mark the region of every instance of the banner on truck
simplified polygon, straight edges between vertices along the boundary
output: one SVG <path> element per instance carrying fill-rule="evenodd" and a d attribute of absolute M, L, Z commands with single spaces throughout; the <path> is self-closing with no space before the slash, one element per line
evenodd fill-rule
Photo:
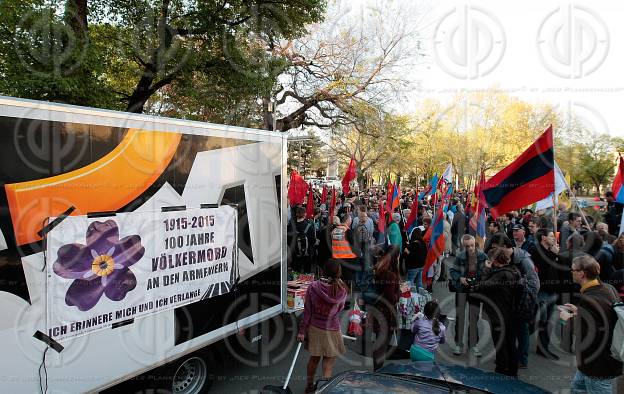
<path fill-rule="evenodd" d="M 182 306 L 207 298 L 229 292 L 237 271 L 236 257 L 237 213 L 233 207 L 221 206 L 217 208 L 199 208 L 163 212 L 157 211 L 121 213 L 105 217 L 68 216 L 48 233 L 46 238 L 47 302 L 47 328 L 49 336 L 58 341 L 87 334 L 132 319 Z"/>

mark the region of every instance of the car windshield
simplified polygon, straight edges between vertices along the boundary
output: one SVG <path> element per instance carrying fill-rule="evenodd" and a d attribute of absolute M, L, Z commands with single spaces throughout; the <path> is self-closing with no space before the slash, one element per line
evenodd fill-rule
<path fill-rule="evenodd" d="M 406 393 L 424 393 L 431 394 L 456 393 L 460 394 L 487 393 L 484 391 L 467 387 L 460 384 L 452 383 L 441 380 L 404 374 L 400 374 L 382 373 L 379 372 L 375 373 L 348 373 L 326 383 L 320 386 L 319 392 L 325 394 L 338 394 L 358 392 L 359 393 L 369 393 L 388 392 L 401 394 Z"/>
<path fill-rule="evenodd" d="M 425 383 L 436 386 L 440 388 L 445 388 L 449 390 L 448 392 L 462 394 L 476 394 L 487 393 L 489 392 L 477 389 L 464 386 L 460 384 L 450 382 L 446 382 L 442 380 L 429 378 L 427 377 L 410 375 L 408 374 L 403 374 L 379 373 L 376 374 L 391 376 L 404 379 L 409 380 L 413 382 L 420 382 Z"/>

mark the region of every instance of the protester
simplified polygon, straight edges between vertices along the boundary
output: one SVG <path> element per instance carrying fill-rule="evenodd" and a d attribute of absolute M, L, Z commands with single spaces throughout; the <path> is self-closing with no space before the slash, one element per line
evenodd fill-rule
<path fill-rule="evenodd" d="M 312 262 L 316 241 L 314 222 L 310 220 L 306 219 L 306 209 L 299 205 L 296 209 L 296 220 L 295 222 L 296 236 L 293 260 L 292 266 L 294 271 L 306 273 L 310 273 L 312 270 Z"/>
<path fill-rule="evenodd" d="M 408 250 L 405 255 L 405 261 L 407 273 L 407 281 L 411 283 L 414 289 L 424 288 L 422 280 L 422 273 L 426 258 L 427 252 L 427 246 L 422 233 L 424 227 L 416 227 L 411 232 L 408 246 Z"/>
<path fill-rule="evenodd" d="M 374 321 L 374 331 L 376 336 L 373 353 L 373 362 L 375 371 L 382 367 L 384 363 L 388 346 L 398 326 L 396 311 L 396 307 L 400 294 L 400 279 L 398 271 L 398 263 L 399 251 L 396 246 L 391 246 L 375 267 L 375 283 L 379 297 L 371 313 Z"/>
<path fill-rule="evenodd" d="M 358 265 L 355 278 L 357 286 L 359 287 L 362 280 L 363 272 L 367 272 L 372 268 L 371 266 L 372 256 L 371 249 L 374 242 L 374 231 L 375 227 L 372 219 L 367 216 L 366 206 L 360 205 L 357 210 L 359 215 L 354 219 L 351 227 L 354 234 L 354 251 L 358 258 Z"/>
<path fill-rule="evenodd" d="M 468 303 L 469 314 L 468 321 L 468 346 L 473 352 L 476 357 L 480 357 L 481 353 L 478 347 L 478 320 L 481 303 L 478 298 L 472 295 L 475 289 L 476 284 L 480 282 L 487 257 L 481 250 L 477 249 L 475 237 L 467 234 L 462 237 L 462 242 L 463 250 L 457 255 L 454 263 L 449 272 L 451 279 L 451 284 L 455 291 L 456 324 L 455 325 L 455 346 L 453 352 L 456 356 L 462 354 L 464 350 L 463 343 L 465 320 L 465 313 L 466 303 Z"/>
<path fill-rule="evenodd" d="M 440 312 L 438 303 L 435 299 L 426 303 L 424 307 L 422 316 L 416 319 L 413 324 L 411 330 L 414 335 L 414 339 L 410 349 L 410 356 L 412 361 L 433 361 L 435 357 L 435 353 L 439 345 L 445 343 L 445 334 L 446 328 L 440 321 Z"/>
<path fill-rule="evenodd" d="M 601 230 L 607 233 L 608 235 L 607 239 L 605 241 L 609 244 L 613 244 L 617 238 L 617 237 L 609 233 L 609 228 L 607 224 L 603 222 L 597 222 L 595 226 L 595 230 L 597 231 L 601 231 Z"/>
<path fill-rule="evenodd" d="M 567 321 L 573 319 L 577 334 L 576 341 L 576 355 L 577 371 L 571 382 L 573 392 L 606 393 L 612 393 L 613 380 L 622 374 L 623 363 L 611 357 L 610 347 L 617 318 L 611 305 L 619 300 L 616 290 L 611 286 L 599 281 L 600 266 L 594 258 L 588 255 L 582 255 L 573 260 L 571 269 L 573 281 L 581 286 L 581 294 L 578 305 L 565 304 L 560 313 L 561 321 Z"/>
<path fill-rule="evenodd" d="M 538 217 L 533 216 L 527 221 L 528 234 L 526 237 L 527 242 L 531 244 L 535 244 L 536 242 L 536 233 L 539 228 L 541 228 L 540 222 L 541 222 Z M 530 247 L 529 247 L 527 250 L 526 248 L 527 252 Z"/>
<path fill-rule="evenodd" d="M 347 287 L 341 279 L 341 266 L 339 262 L 332 259 L 325 264 L 322 277 L 314 282 L 309 286 L 305 297 L 303 317 L 301 321 L 297 338 L 299 342 L 305 342 L 305 347 L 311 355 L 307 365 L 307 383 L 305 393 L 314 393 L 314 378 L 318 364 L 322 360 L 322 372 L 323 378 L 331 378 L 336 357 L 346 352 L 340 328 L 340 315 L 343 310 L 347 294 Z"/>
<path fill-rule="evenodd" d="M 512 264 L 519 270 L 522 279 L 521 294 L 514 317 L 514 323 L 517 328 L 515 332 L 517 336 L 519 356 L 519 368 L 524 369 L 528 367 L 529 327 L 529 323 L 533 322 L 538 308 L 538 294 L 540 286 L 539 278 L 529 254 L 520 248 L 514 247 L 512 241 L 504 234 L 498 233 L 493 236 L 491 246 L 502 248 L 507 254 Z"/>
<path fill-rule="evenodd" d="M 478 291 L 485 297 L 484 311 L 490 323 L 492 336 L 496 353 L 495 372 L 508 376 L 517 377 L 518 365 L 518 357 L 516 343 L 515 305 L 518 303 L 520 274 L 517 268 L 511 264 L 511 258 L 504 248 L 494 246 L 488 254 L 489 261 L 486 262 L 482 279 L 479 283 Z"/>
<path fill-rule="evenodd" d="M 501 232 L 501 228 L 499 223 L 496 221 L 492 221 L 489 223 L 488 230 L 489 234 L 487 237 L 487 238 L 491 238 L 494 234 Z"/>
<path fill-rule="evenodd" d="M 613 265 L 616 270 L 624 269 L 624 234 L 622 234 L 613 242 L 614 254 Z"/>
<path fill-rule="evenodd" d="M 403 251 L 403 241 L 399 224 L 398 224 L 401 219 L 401 215 L 395 212 L 391 216 L 392 220 L 388 227 L 388 237 L 390 245 L 397 246 L 399 250 L 399 254 Z"/>
<path fill-rule="evenodd" d="M 452 254 L 455 255 L 458 253 L 461 247 L 461 241 L 462 237 L 466 234 L 466 215 L 463 208 L 462 204 L 457 204 L 457 211 L 454 216 L 451 226 L 452 242 L 453 247 Z"/>
<path fill-rule="evenodd" d="M 560 236 L 560 250 L 563 252 L 567 250 L 567 245 L 566 241 L 572 233 L 578 232 L 582 225 L 582 220 L 581 215 L 575 212 L 571 212 L 568 216 L 568 222 L 561 227 Z"/>
<path fill-rule="evenodd" d="M 515 224 L 512 229 L 512 231 L 514 246 L 528 252 L 532 245 L 525 237 L 526 230 L 522 224 Z"/>
<path fill-rule="evenodd" d="M 607 203 L 607 210 L 604 216 L 604 220 L 608 226 L 608 231 L 611 235 L 618 236 L 620 232 L 620 226 L 622 213 L 624 205 L 616 202 L 612 191 L 608 191 L 605 196 Z"/>
<path fill-rule="evenodd" d="M 584 237 L 587 253 L 592 256 L 600 264 L 600 278 L 603 282 L 608 280 L 615 271 L 612 264 L 613 262 L 613 255 L 611 245 L 604 247 L 604 243 L 603 239 L 597 231 L 587 231 L 584 235 Z M 609 234 L 603 232 L 605 238 Z"/>
<path fill-rule="evenodd" d="M 540 284 L 540 288 L 538 293 L 539 305 L 539 317 L 536 354 L 551 360 L 557 360 L 560 358 L 549 350 L 551 329 L 549 324 L 550 318 L 554 311 L 556 302 L 562 290 L 561 283 L 562 275 L 568 272 L 560 266 L 558 259 L 559 249 L 554 234 L 551 230 L 541 228 L 536 231 L 536 242 L 529 251 L 538 273 Z"/>
<path fill-rule="evenodd" d="M 352 219 L 350 214 L 346 210 L 341 213 L 339 218 L 340 224 L 336 226 L 331 233 L 332 245 L 332 258 L 336 259 L 341 263 L 342 279 L 351 290 L 358 266 L 357 256 L 353 251 L 353 245 L 354 241 L 353 234 L 350 228 Z"/>

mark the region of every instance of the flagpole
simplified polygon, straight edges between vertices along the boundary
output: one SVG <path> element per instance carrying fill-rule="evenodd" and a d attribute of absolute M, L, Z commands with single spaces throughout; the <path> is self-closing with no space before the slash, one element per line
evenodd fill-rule
<path fill-rule="evenodd" d="M 557 208 L 556 199 L 555 197 L 556 191 L 555 191 L 552 198 L 553 202 L 553 226 L 554 231 L 553 232 L 555 235 L 556 237 L 557 231 Z"/>
<path fill-rule="evenodd" d="M 576 205 L 579 210 L 581 217 L 588 229 L 590 228 L 590 226 L 584 213 L 578 202 L 578 200 L 575 194 L 571 189 L 569 185 L 568 186 L 566 181 L 566 187 L 569 193 L 571 194 L 574 201 Z"/>
<path fill-rule="evenodd" d="M 557 201 L 557 187 L 556 183 L 557 175 L 555 153 L 554 136 L 553 138 L 552 144 L 553 160 L 553 191 L 552 195 L 553 207 L 553 224 L 554 234 L 556 237 L 557 231 L 557 210 L 558 206 Z M 550 126 L 552 129 L 552 124 Z"/>

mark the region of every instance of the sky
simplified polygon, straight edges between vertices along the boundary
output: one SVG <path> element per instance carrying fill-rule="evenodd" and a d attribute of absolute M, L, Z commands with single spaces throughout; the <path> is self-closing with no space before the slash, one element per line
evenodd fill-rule
<path fill-rule="evenodd" d="M 422 100 L 433 99 L 448 103 L 458 92 L 496 88 L 530 102 L 554 104 L 566 116 L 572 112 L 582 120 L 591 132 L 624 137 L 624 75 L 624 2 L 600 0 L 584 1 L 495 1 L 491 0 L 469 1 L 435 1 L 385 0 L 389 5 L 402 3 L 417 11 L 404 17 L 416 25 L 425 56 L 409 72 L 408 77 L 416 87 L 407 92 L 405 99 L 396 106 L 402 112 L 412 112 Z M 362 8 L 385 4 L 380 0 L 342 0 L 341 6 L 360 12 Z"/>

